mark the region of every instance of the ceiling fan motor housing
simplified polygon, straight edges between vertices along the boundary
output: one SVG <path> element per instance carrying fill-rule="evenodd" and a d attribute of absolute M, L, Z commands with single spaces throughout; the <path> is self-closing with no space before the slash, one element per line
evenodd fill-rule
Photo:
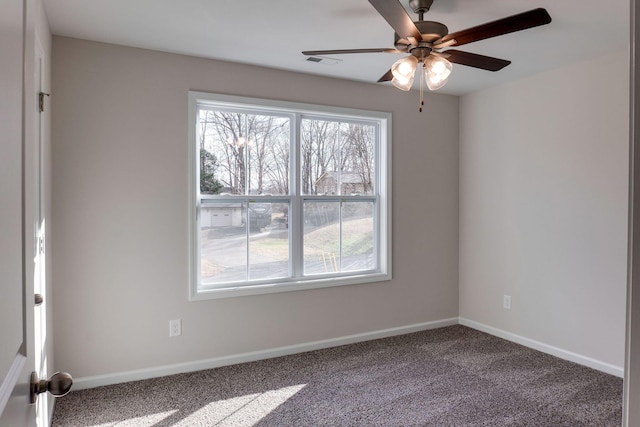
<path fill-rule="evenodd" d="M 422 37 L 421 41 L 417 43 L 415 39 L 409 40 L 399 36 L 398 34 L 394 34 L 394 44 L 397 50 L 410 50 L 414 47 L 419 46 L 417 47 L 431 46 L 432 43 L 448 34 L 448 30 L 447 26 L 441 23 L 432 21 L 418 21 L 414 23 L 420 32 Z"/>
<path fill-rule="evenodd" d="M 429 11 L 430 8 L 433 2 L 433 0 L 410 0 L 409 3 L 410 7 L 412 8 L 415 13 L 423 13 Z"/>
<path fill-rule="evenodd" d="M 448 34 L 448 27 L 442 23 L 431 21 L 418 21 L 414 23 L 420 32 L 424 41 L 433 42 L 439 39 Z"/>

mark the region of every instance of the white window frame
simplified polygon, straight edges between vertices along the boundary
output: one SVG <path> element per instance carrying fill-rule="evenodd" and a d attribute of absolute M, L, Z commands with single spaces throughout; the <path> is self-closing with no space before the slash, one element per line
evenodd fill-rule
<path fill-rule="evenodd" d="M 391 189 L 391 140 L 391 113 L 253 98 L 194 91 L 188 91 L 188 123 L 187 137 L 188 159 L 188 218 L 189 300 L 193 301 L 301 290 L 366 283 L 392 280 L 392 253 L 391 226 L 392 222 Z M 301 277 L 275 280 L 275 281 L 231 283 L 223 286 L 204 288 L 200 286 L 200 274 L 199 171 L 197 135 L 198 112 L 199 106 L 216 105 L 221 104 L 256 110 L 277 110 L 288 114 L 295 113 L 297 121 L 301 116 L 326 117 L 340 116 L 346 120 L 373 120 L 379 124 L 379 144 L 376 155 L 377 170 L 375 188 L 377 195 L 377 209 L 376 222 L 377 238 L 374 242 L 378 257 L 378 269 L 371 272 Z M 299 189 L 300 185 L 298 159 L 294 159 L 295 167 L 292 171 L 292 194 L 285 197 L 291 199 L 292 216 L 300 218 L 300 212 L 296 212 L 298 203 L 292 203 L 295 198 L 306 200 L 318 199 L 363 200 L 358 196 L 340 196 L 330 197 L 301 195 Z M 302 232 L 301 221 L 290 223 L 290 235 L 299 236 Z M 290 237 L 290 253 L 300 249 L 301 239 Z M 292 137 L 298 140 L 298 123 L 292 123 L 293 131 Z M 290 266 L 294 273 L 301 270 L 302 264 Z M 246 200 L 256 197 L 246 196 Z M 273 196 L 275 200 L 283 197 Z"/>

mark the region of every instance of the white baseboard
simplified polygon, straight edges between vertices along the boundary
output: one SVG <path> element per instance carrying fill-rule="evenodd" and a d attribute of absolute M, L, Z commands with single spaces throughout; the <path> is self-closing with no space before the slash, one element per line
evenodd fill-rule
<path fill-rule="evenodd" d="M 625 376 L 623 368 L 536 341 L 464 318 L 460 317 L 399 327 L 323 340 L 270 349 L 196 361 L 103 375 L 74 378 L 73 390 L 78 390 L 120 383 L 208 369 L 299 353 L 394 336 L 459 324 L 508 340 L 542 352 L 619 377 Z"/>
<path fill-rule="evenodd" d="M 355 343 L 405 334 L 459 324 L 459 318 L 450 318 L 441 320 L 370 332 L 282 347 L 215 358 L 150 368 L 103 375 L 74 378 L 73 390 L 78 390 L 132 381 L 215 368 L 235 364 L 260 360 Z"/>
<path fill-rule="evenodd" d="M 516 343 L 557 357 L 601 371 L 621 378 L 624 377 L 624 368 L 581 355 L 527 338 L 502 330 L 495 328 L 464 318 L 460 317 L 459 322 L 460 324 Z"/>

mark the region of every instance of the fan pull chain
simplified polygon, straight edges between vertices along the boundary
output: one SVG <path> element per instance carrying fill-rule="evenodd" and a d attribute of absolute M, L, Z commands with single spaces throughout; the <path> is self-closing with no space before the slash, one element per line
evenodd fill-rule
<path fill-rule="evenodd" d="M 424 104 L 423 85 L 424 87 L 424 69 L 420 70 L 420 101 L 419 112 L 422 112 L 422 108 Z M 424 68 L 424 63 L 422 63 L 422 68 Z"/>

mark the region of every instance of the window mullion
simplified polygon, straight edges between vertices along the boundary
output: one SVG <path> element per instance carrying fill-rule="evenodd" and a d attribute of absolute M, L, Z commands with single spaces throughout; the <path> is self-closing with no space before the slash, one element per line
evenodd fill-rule
<path fill-rule="evenodd" d="M 250 271 L 251 262 L 250 251 L 250 239 L 251 225 L 250 227 L 251 221 L 249 207 L 249 200 L 245 198 L 243 209 L 246 213 L 245 214 L 245 223 L 246 253 L 245 257 L 246 261 L 245 272 L 247 280 L 251 280 Z"/>
<path fill-rule="evenodd" d="M 343 213 L 344 199 L 340 199 L 339 204 L 339 247 L 339 259 L 340 257 L 339 271 L 342 272 L 343 270 Z"/>
<path fill-rule="evenodd" d="M 300 146 L 301 134 L 300 130 L 301 118 L 300 114 L 294 114 L 291 121 L 291 128 L 292 137 L 290 143 L 290 158 L 291 162 L 290 185 L 291 202 L 289 216 L 289 236 L 290 248 L 291 274 L 293 278 L 300 278 L 303 274 L 302 268 L 303 262 L 303 232 L 301 188 L 300 184 L 301 180 L 301 170 Z"/>

